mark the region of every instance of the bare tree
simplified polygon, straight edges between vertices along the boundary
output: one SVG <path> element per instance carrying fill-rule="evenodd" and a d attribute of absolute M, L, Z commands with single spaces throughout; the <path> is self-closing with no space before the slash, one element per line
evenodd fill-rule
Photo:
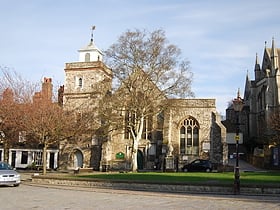
<path fill-rule="evenodd" d="M 91 117 L 83 116 L 78 116 L 73 113 L 75 112 L 64 110 L 59 104 L 49 101 L 43 100 L 29 104 L 24 107 L 24 113 L 21 118 L 24 131 L 27 131 L 28 135 L 36 142 L 43 145 L 43 174 L 46 174 L 47 163 L 46 158 L 46 152 L 47 148 L 55 147 L 59 146 L 61 142 L 67 141 L 67 144 L 77 140 L 77 136 L 89 134 L 91 138 L 93 132 L 91 124 Z"/>
<path fill-rule="evenodd" d="M 81 116 L 77 116 L 71 111 L 63 110 L 60 103 L 53 102 L 52 89 L 52 84 L 48 83 L 44 85 L 49 85 L 49 88 L 43 90 L 43 84 L 42 87 L 42 91 L 36 92 L 36 85 L 25 80 L 17 73 L 6 68 L 2 69 L 2 77 L 0 81 L 0 88 L 1 92 L 0 103 L 0 129 L 5 135 L 4 141 L 5 151 L 5 160 L 8 161 L 8 149 L 18 143 L 20 132 L 25 133 L 26 143 L 32 146 L 41 144 L 43 147 L 43 173 L 46 174 L 46 150 L 51 147 L 58 147 L 61 142 L 67 140 L 67 142 L 75 141 L 77 135 L 90 133 L 92 136 L 91 117 L 82 116 L 84 117 L 81 121 Z M 48 82 L 52 82 L 47 78 L 45 78 Z M 3 139 L 2 134 L 1 137 Z"/>
<path fill-rule="evenodd" d="M 0 82 L 0 92 L 3 93 L 8 87 L 13 93 L 15 102 L 20 103 L 28 103 L 32 101 L 32 98 L 35 92 L 39 87 L 39 85 L 40 84 L 31 82 L 25 79 L 18 73 L 14 70 L 10 68 L 6 67 L 1 67 L 0 65 L 0 73 L 1 77 Z"/>
<path fill-rule="evenodd" d="M 8 149 L 13 145 L 18 142 L 19 135 L 21 125 L 21 121 L 17 120 L 21 117 L 21 105 L 26 103 L 30 103 L 32 101 L 32 97 L 35 92 L 37 85 L 34 83 L 29 82 L 22 77 L 15 71 L 10 68 L 0 66 L 0 130 L 2 134 L 1 136 L 2 140 L 1 141 L 4 146 L 4 157 L 5 161 L 8 161 Z"/>
<path fill-rule="evenodd" d="M 15 103 L 12 90 L 11 89 L 7 89 L 2 93 L 1 97 L 2 95 L 0 102 L 0 120 L 1 144 L 3 144 L 4 148 L 4 159 L 7 163 L 8 159 L 8 151 L 11 146 L 18 142 L 18 134 L 20 130 L 21 123 L 18 119 L 21 117 L 20 106 L 18 103 Z"/>
<path fill-rule="evenodd" d="M 107 64 L 112 68 L 114 81 L 113 82 L 114 87 L 112 95 L 108 96 L 107 104 L 110 104 L 111 114 L 106 117 L 110 123 L 110 128 L 113 129 L 115 125 L 117 130 L 121 125 L 124 130 L 129 132 L 132 139 L 132 171 L 136 171 L 138 167 L 137 164 L 137 152 L 139 143 L 145 126 L 144 122 L 152 118 L 163 111 L 168 105 L 167 97 L 193 97 L 194 95 L 191 90 L 192 74 L 189 67 L 189 63 L 186 59 L 182 59 L 180 49 L 174 45 L 168 43 L 163 30 L 156 30 L 151 32 L 137 30 L 126 32 L 119 37 L 118 42 L 112 45 L 106 52 L 107 60 Z"/>

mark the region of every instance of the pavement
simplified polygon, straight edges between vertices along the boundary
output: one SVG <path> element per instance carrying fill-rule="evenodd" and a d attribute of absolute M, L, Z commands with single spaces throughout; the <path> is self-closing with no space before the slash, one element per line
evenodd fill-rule
<path fill-rule="evenodd" d="M 272 210 L 280 210 L 280 197 L 266 196 L 211 194 L 176 193 L 172 193 L 129 190 L 111 189 L 104 189 L 89 187 L 57 186 L 41 186 L 28 184 L 24 184 L 18 188 L 10 187 L 5 187 L 0 190 L 0 210 L 13 210 L 17 209 L 24 210 L 45 210 L 49 209 L 54 210 L 136 210 L 213 210 L 263 210 L 267 209 Z"/>
<path fill-rule="evenodd" d="M 47 179 L 41 179 L 38 172 L 26 171 L 19 171 L 21 175 L 21 179 L 24 185 L 36 185 L 45 184 L 49 185 L 51 182 L 51 185 L 64 185 L 86 187 L 90 187 L 95 186 L 92 188 L 100 188 L 113 189 L 140 190 L 147 191 L 151 191 L 168 192 L 175 192 L 177 189 L 177 192 L 188 192 L 201 193 L 201 192 L 213 194 L 219 194 L 223 192 L 222 194 L 232 194 L 232 186 L 210 185 L 205 186 L 203 185 L 199 186 L 197 185 L 193 186 L 169 185 L 155 185 L 158 187 L 153 187 L 152 189 L 150 185 L 143 185 L 139 186 L 139 183 L 114 183 L 112 186 L 112 183 L 96 183 L 90 183 L 81 181 L 64 179 L 61 183 L 61 179 L 51 179 L 51 181 Z M 275 195 L 279 196 L 280 194 L 279 188 L 268 186 L 263 187 L 244 187 L 241 193 L 245 195 L 245 194 L 256 195 Z M 253 171 L 265 172 L 265 170 L 256 167 L 250 164 L 243 160 L 239 160 L 239 164 L 240 172 L 255 172 Z M 48 173 L 49 176 L 59 177 L 60 176 L 65 176 L 66 172 L 53 171 Z M 236 159 L 229 159 L 229 165 L 235 167 Z M 39 176 L 35 180 L 32 176 Z M 95 172 L 98 173 L 104 173 L 102 172 Z M 36 181 L 33 183 L 34 180 Z"/>
<path fill-rule="evenodd" d="M 241 159 L 239 159 L 239 171 L 242 172 L 249 172 L 260 171 L 264 171 L 266 170 L 262 169 L 256 167 Z M 230 159 L 229 158 L 229 162 L 228 164 L 235 167 L 236 165 L 236 159 L 234 158 Z"/>

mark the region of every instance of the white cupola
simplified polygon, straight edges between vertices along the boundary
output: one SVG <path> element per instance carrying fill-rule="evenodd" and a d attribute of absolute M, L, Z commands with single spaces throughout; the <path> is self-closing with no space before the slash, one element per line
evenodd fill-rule
<path fill-rule="evenodd" d="M 103 54 L 96 46 L 93 40 L 93 30 L 95 30 L 95 26 L 92 27 L 91 38 L 90 43 L 85 47 L 79 50 L 78 49 L 79 55 L 79 62 L 89 62 L 102 61 Z"/>

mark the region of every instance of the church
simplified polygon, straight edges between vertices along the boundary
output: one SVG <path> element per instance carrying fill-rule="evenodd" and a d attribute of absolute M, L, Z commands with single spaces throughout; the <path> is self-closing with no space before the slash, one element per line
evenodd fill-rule
<path fill-rule="evenodd" d="M 280 158 L 279 160 L 280 153 L 279 138 L 274 138 L 278 136 L 272 128 L 272 123 L 273 123 L 272 117 L 275 113 L 279 113 L 280 97 L 280 78 L 279 65 L 280 67 L 279 59 L 280 49 L 276 47 L 275 40 L 272 39 L 271 47 L 268 47 L 266 41 L 261 64 L 258 55 L 256 54 L 254 69 L 254 79 L 250 79 L 248 73 L 246 76 L 244 92 L 244 107 L 240 114 L 240 129 L 243 135 L 243 143 L 241 146 L 241 153 L 245 155 L 245 158 L 256 166 L 263 168 L 280 168 Z M 235 122 L 234 112 L 231 105 L 227 110 L 227 120 L 231 122 L 234 126 Z M 231 150 L 231 145 L 229 145 L 229 150 Z"/>
<path fill-rule="evenodd" d="M 180 170 L 183 165 L 197 158 L 210 159 L 215 165 L 227 164 L 228 160 L 228 155 L 226 139 L 226 130 L 216 110 L 216 104 L 215 99 L 172 99 L 168 99 L 171 104 L 162 116 L 155 116 L 152 123 L 157 125 L 157 130 L 151 135 L 143 135 L 138 146 L 137 157 L 138 170 L 148 170 L 161 169 Z M 106 93 L 111 90 L 113 77 L 112 71 L 103 61 L 103 53 L 99 50 L 95 44 L 92 36 L 88 45 L 78 50 L 79 58 L 78 62 L 70 62 L 65 64 L 65 84 L 61 88 L 59 92 L 59 99 L 65 110 L 73 110 L 82 113 L 88 110 L 98 110 L 99 102 Z M 120 132 L 114 131 L 106 141 L 96 135 L 92 135 L 91 141 L 78 141 L 74 144 L 68 144 L 60 145 L 60 168 L 65 167 L 69 169 L 74 168 L 91 168 L 102 171 L 113 170 L 131 170 L 132 139 L 124 132 Z M 95 124 L 100 127 L 100 122 Z"/>

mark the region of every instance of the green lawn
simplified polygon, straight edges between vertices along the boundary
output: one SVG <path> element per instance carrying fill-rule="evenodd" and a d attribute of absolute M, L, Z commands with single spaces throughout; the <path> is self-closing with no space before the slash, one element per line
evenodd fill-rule
<path fill-rule="evenodd" d="M 74 177 L 79 178 L 103 179 L 110 180 L 119 180 L 138 181 L 160 183 L 200 183 L 229 184 L 233 183 L 234 177 L 234 172 L 216 173 L 170 173 L 148 172 L 143 173 L 111 173 L 89 174 L 81 174 Z M 280 172 L 244 172 L 240 174 L 240 180 L 241 184 L 260 184 L 258 185 L 267 184 L 280 184 Z"/>

